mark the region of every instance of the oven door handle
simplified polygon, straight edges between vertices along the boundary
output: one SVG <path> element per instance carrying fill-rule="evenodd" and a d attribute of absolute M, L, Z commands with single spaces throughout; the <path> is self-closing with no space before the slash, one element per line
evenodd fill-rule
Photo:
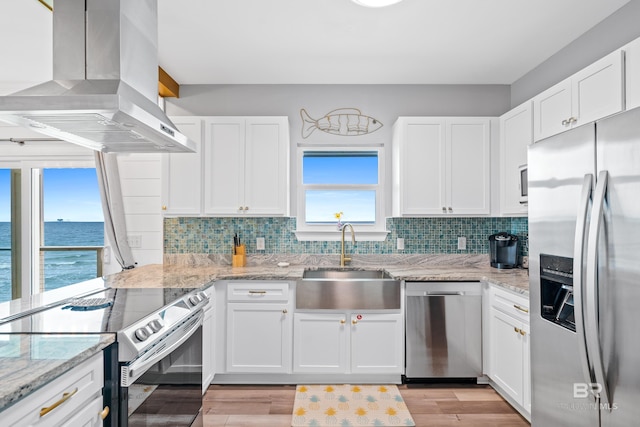
<path fill-rule="evenodd" d="M 167 336 L 165 346 L 159 350 L 155 351 L 151 350 L 148 355 L 144 355 L 140 358 L 135 360 L 130 364 L 121 367 L 121 387 L 128 387 L 132 384 L 151 366 L 161 360 L 172 352 L 181 345 L 196 332 L 199 327 L 203 324 L 204 313 L 201 309 L 198 314 L 173 331 Z M 157 344 L 162 346 L 162 343 Z"/>

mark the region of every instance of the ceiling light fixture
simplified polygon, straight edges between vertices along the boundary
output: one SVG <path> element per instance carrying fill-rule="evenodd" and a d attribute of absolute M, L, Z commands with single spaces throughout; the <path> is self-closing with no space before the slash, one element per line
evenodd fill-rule
<path fill-rule="evenodd" d="M 384 7 L 392 5 L 398 3 L 403 0 L 351 0 L 355 3 L 361 6 L 369 7 L 374 8 Z"/>

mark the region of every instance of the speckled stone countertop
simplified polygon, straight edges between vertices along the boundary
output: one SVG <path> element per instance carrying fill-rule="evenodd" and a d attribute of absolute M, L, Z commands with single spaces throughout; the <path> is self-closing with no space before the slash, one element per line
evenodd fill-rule
<path fill-rule="evenodd" d="M 137 287 L 198 287 L 219 280 L 297 280 L 302 278 L 306 269 L 335 268 L 339 265 L 339 257 L 334 256 L 308 257 L 292 256 L 288 258 L 289 266 L 277 267 L 278 261 L 272 258 L 259 258 L 245 267 L 234 267 L 222 264 L 220 260 L 209 260 L 208 256 L 199 257 L 192 255 L 186 257 L 173 257 L 163 265 L 148 265 L 106 277 L 105 285 L 118 288 Z M 368 269 L 383 270 L 396 279 L 410 281 L 486 281 L 527 296 L 529 287 L 528 270 L 517 269 L 501 270 L 490 267 L 484 256 L 468 257 L 459 257 L 456 263 L 451 263 L 452 257 L 430 258 L 425 261 L 425 257 L 415 258 L 406 257 L 402 258 L 386 256 L 356 259 L 347 269 Z M 448 259 L 449 263 L 437 262 Z"/>
<path fill-rule="evenodd" d="M 63 335 L 34 334 L 0 334 L 0 412 L 37 389 L 53 380 L 89 358 L 113 343 L 115 339 L 114 334 Z"/>

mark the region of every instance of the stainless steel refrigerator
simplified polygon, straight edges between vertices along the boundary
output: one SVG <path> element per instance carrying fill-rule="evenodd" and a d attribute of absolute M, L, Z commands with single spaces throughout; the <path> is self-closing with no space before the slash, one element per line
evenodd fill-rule
<path fill-rule="evenodd" d="M 640 425 L 640 109 L 635 109 L 561 134 L 533 144 L 529 149 L 529 220 L 532 390 L 532 425 L 536 427 L 587 426 L 624 427 Z"/>

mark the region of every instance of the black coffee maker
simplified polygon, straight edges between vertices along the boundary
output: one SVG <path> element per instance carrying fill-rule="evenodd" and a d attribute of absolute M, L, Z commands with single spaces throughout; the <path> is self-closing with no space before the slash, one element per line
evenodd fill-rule
<path fill-rule="evenodd" d="M 518 251 L 518 236 L 504 232 L 500 232 L 489 236 L 490 254 L 490 266 L 500 269 L 508 269 L 517 267 Z"/>

